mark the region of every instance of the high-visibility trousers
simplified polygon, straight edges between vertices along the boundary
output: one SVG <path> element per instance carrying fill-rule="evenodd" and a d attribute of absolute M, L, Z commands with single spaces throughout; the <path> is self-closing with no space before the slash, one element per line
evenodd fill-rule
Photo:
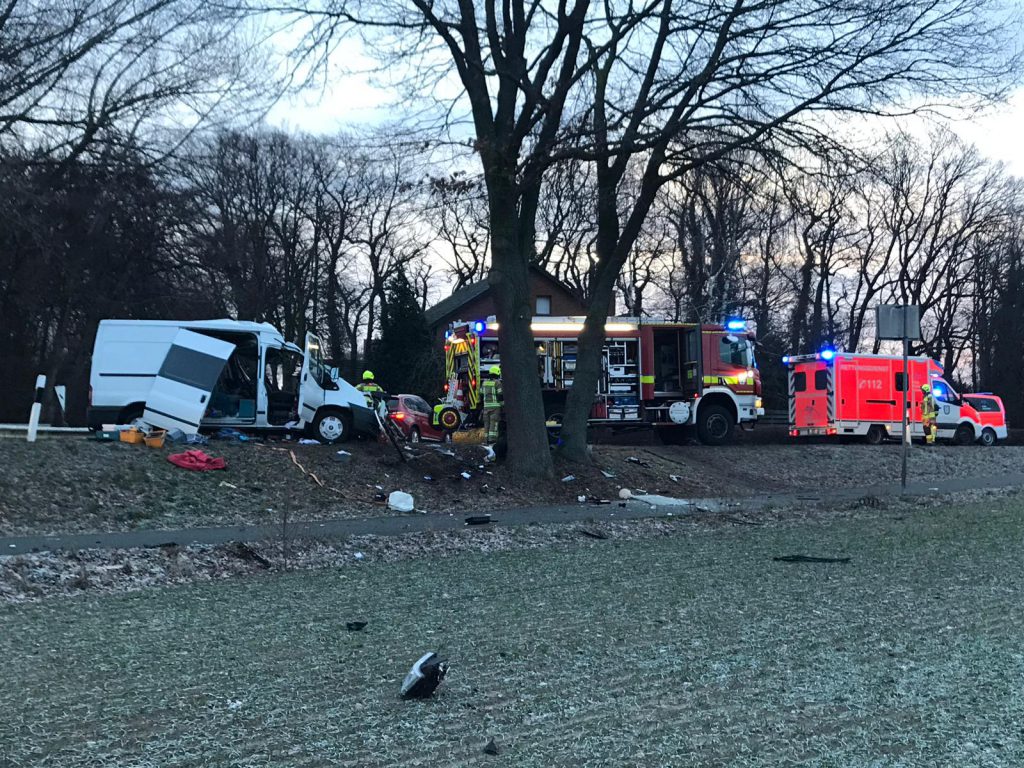
<path fill-rule="evenodd" d="M 497 441 L 499 434 L 499 427 L 502 409 L 499 407 L 484 408 L 483 414 L 483 418 L 485 430 L 485 439 L 488 443 L 492 444 Z"/>

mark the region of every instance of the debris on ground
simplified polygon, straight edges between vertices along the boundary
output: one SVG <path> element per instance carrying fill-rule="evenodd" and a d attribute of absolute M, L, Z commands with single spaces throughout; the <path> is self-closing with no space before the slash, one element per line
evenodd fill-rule
<path fill-rule="evenodd" d="M 681 482 L 682 478 L 680 475 L 672 474 L 669 477 L 671 481 L 677 484 Z"/>
<path fill-rule="evenodd" d="M 388 508 L 400 512 L 406 513 L 414 511 L 415 507 L 414 500 L 410 494 L 400 491 L 394 491 L 388 497 Z"/>
<path fill-rule="evenodd" d="M 414 698 L 421 699 L 430 698 L 441 684 L 447 674 L 449 665 L 434 652 L 427 652 L 412 667 L 403 682 L 401 689 L 401 696 L 408 699 Z"/>
<path fill-rule="evenodd" d="M 583 535 L 590 538 L 602 540 L 605 540 L 609 537 L 601 531 L 595 531 L 584 528 L 580 528 L 579 532 Z"/>
<path fill-rule="evenodd" d="M 576 480 L 576 479 L 575 475 L 570 474 L 562 478 L 562 482 L 565 483 L 571 482 Z"/>
<path fill-rule="evenodd" d="M 236 429 L 227 427 L 222 428 L 212 435 L 213 438 L 217 440 L 224 440 L 238 442 L 247 442 L 251 440 L 251 437 Z"/>
<path fill-rule="evenodd" d="M 484 515 L 479 515 L 469 516 L 465 518 L 465 523 L 468 525 L 485 525 L 493 522 L 492 517 L 489 513 Z"/>
<path fill-rule="evenodd" d="M 226 461 L 222 458 L 212 457 L 197 449 L 193 449 L 177 454 L 172 454 L 167 456 L 167 461 L 181 468 L 196 471 L 226 470 Z"/>
<path fill-rule="evenodd" d="M 650 468 L 651 466 L 650 462 L 641 459 L 635 456 L 630 456 L 626 458 L 627 462 L 639 465 L 646 468 Z"/>
<path fill-rule="evenodd" d="M 793 563 L 848 563 L 852 559 L 849 557 L 841 557 L 837 558 L 827 557 L 821 557 L 800 555 L 773 556 L 774 561 Z"/>
<path fill-rule="evenodd" d="M 365 556 L 363 552 L 359 551 L 358 551 L 353 554 L 353 558 L 360 561 L 365 559 Z"/>
<path fill-rule="evenodd" d="M 346 624 L 346 630 L 355 632 L 363 630 L 367 626 L 368 622 L 364 621 L 347 621 Z"/>
<path fill-rule="evenodd" d="M 341 463 L 346 463 L 351 460 L 352 454 L 345 450 L 339 450 L 332 455 L 332 459 L 336 462 Z"/>
<path fill-rule="evenodd" d="M 633 496 L 632 491 L 628 488 L 620 488 L 618 495 L 620 499 L 627 500 Z"/>
<path fill-rule="evenodd" d="M 495 756 L 499 754 L 499 749 L 496 744 L 494 739 L 492 738 L 483 749 L 483 753 L 490 755 L 495 755 Z"/>
<path fill-rule="evenodd" d="M 269 568 L 273 565 L 269 560 L 257 552 L 248 544 L 241 542 L 231 542 L 224 547 L 224 551 L 243 560 L 255 562 L 265 568 Z"/>
<path fill-rule="evenodd" d="M 655 494 L 638 494 L 631 496 L 634 500 L 646 503 L 652 506 L 691 506 L 692 502 L 688 500 Z"/>

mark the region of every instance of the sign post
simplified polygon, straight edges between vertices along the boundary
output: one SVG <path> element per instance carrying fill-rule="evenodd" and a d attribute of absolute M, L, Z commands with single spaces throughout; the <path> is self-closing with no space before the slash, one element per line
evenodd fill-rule
<path fill-rule="evenodd" d="M 908 449 L 911 443 L 909 418 L 911 378 L 909 368 L 909 341 L 920 339 L 920 309 L 918 305 L 877 305 L 876 310 L 877 339 L 882 340 L 901 340 L 903 352 L 902 385 L 903 400 L 902 405 L 902 430 L 901 435 L 902 447 L 901 489 L 905 492 L 907 481 Z"/>

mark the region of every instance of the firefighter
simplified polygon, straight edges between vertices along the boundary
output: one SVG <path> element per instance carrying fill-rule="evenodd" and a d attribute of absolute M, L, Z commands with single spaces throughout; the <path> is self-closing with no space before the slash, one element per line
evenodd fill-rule
<path fill-rule="evenodd" d="M 363 392 L 368 407 L 374 408 L 374 395 L 384 392 L 383 388 L 378 385 L 375 381 L 373 372 L 369 370 L 365 370 L 362 375 L 362 383 L 356 386 L 356 389 Z"/>
<path fill-rule="evenodd" d="M 922 396 L 921 406 L 922 420 L 922 424 L 925 434 L 925 441 L 927 445 L 932 445 L 935 443 L 937 428 L 936 424 L 937 420 L 937 405 L 929 384 L 924 384 L 921 386 Z"/>
<path fill-rule="evenodd" d="M 483 417 L 485 429 L 485 439 L 487 443 L 492 445 L 497 442 L 499 435 L 499 426 L 501 419 L 503 396 L 501 382 L 501 370 L 499 365 L 495 364 L 490 366 L 487 379 L 482 383 Z"/>

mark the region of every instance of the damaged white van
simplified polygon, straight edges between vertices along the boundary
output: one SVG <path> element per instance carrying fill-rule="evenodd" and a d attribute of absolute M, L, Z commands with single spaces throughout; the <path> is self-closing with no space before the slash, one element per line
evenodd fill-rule
<path fill-rule="evenodd" d="M 325 366 L 318 337 L 307 333 L 304 349 L 285 341 L 281 333 L 270 324 L 229 320 L 187 321 L 125 320 L 110 319 L 99 322 L 92 358 L 88 423 L 94 429 L 105 423 L 127 424 L 139 420 L 153 426 L 193 433 L 202 428 L 232 427 L 247 430 L 301 429 L 324 443 L 344 442 L 353 434 L 376 434 L 378 426 L 375 414 L 367 406 L 364 395 Z"/>

